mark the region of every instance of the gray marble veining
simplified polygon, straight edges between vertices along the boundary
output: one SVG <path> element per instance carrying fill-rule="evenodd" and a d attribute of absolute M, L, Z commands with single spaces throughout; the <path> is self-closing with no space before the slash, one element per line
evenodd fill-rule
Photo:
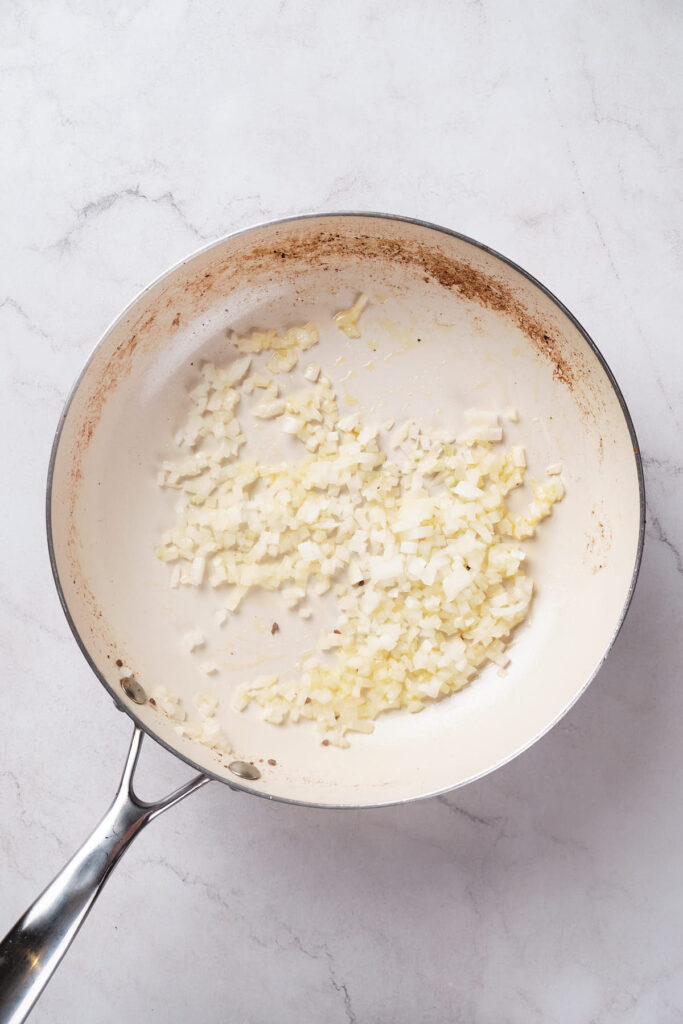
<path fill-rule="evenodd" d="M 86 834 L 108 803 L 125 754 L 129 726 L 94 681 L 68 633 L 51 581 L 43 529 L 44 479 L 52 436 L 64 397 L 97 336 L 135 292 L 174 261 L 214 237 L 262 219 L 316 209 L 378 209 L 432 219 L 487 242 L 538 276 L 582 321 L 606 356 L 629 402 L 644 455 L 650 508 L 645 558 L 633 606 L 611 657 L 585 696 L 547 737 L 508 767 L 452 795 L 402 808 L 356 813 L 321 812 L 254 801 L 212 785 L 149 828 L 124 860 L 32 1018 L 37 1024 L 186 1021 L 483 1024 L 673 1024 L 683 1019 L 683 773 L 681 657 L 683 646 L 683 470 L 680 447 L 683 391 L 679 299 L 683 269 L 682 8 L 669 0 L 620 4 L 374 0 L 322 5 L 310 0 L 194 4 L 186 0 L 32 4 L 14 0 L 0 12 L 2 155 L 0 159 L 0 286 L 2 461 L 2 756 L 0 766 L 0 918 L 8 927 Z M 157 793 L 186 777 L 183 767 L 147 745 L 141 787 Z"/>

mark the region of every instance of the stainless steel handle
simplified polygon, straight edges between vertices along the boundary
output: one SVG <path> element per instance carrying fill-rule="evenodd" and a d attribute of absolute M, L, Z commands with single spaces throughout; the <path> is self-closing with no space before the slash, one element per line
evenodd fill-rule
<path fill-rule="evenodd" d="M 149 821 L 209 781 L 207 776 L 199 775 L 161 801 L 151 803 L 140 800 L 133 790 L 133 778 L 142 742 L 143 732 L 136 725 L 119 787 L 111 806 L 89 838 L 0 943 L 0 1024 L 20 1024 L 26 1019 L 71 943 L 112 870 L 133 839 Z"/>

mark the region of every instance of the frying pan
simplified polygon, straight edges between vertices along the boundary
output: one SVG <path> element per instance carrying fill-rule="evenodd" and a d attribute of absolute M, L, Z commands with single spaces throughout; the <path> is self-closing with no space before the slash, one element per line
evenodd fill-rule
<path fill-rule="evenodd" d="M 50 463 L 47 496 L 47 530 L 52 571 L 69 626 L 97 678 L 134 722 L 133 740 L 115 801 L 90 838 L 0 945 L 0 1021 L 24 1020 L 85 917 L 116 861 L 145 823 L 211 779 L 258 796 L 320 807 L 376 807 L 438 794 L 480 777 L 523 751 L 557 722 L 592 680 L 618 632 L 633 592 L 642 550 L 645 514 L 642 469 L 633 426 L 617 384 L 595 345 L 566 308 L 537 281 L 507 259 L 469 238 L 424 222 L 375 214 L 311 215 L 265 224 L 225 238 L 184 260 L 145 290 L 106 331 L 74 387 L 57 429 Z M 227 756 L 182 736 L 148 698 L 159 683 L 192 706 L 192 696 L 202 685 L 194 656 L 180 649 L 178 637 L 200 623 L 222 672 L 211 688 L 227 695 L 237 683 L 263 671 L 286 672 L 320 629 L 282 609 L 275 594 L 251 597 L 226 628 L 214 624 L 218 595 L 212 588 L 169 588 L 168 568 L 153 557 L 160 533 L 171 524 L 172 506 L 155 481 L 204 360 L 225 364 L 235 357 L 226 329 L 285 328 L 310 320 L 318 325 L 322 339 L 314 354 L 347 402 L 375 418 L 458 425 L 465 407 L 520 409 L 520 422 L 506 424 L 506 441 L 525 444 L 531 476 L 542 477 L 549 463 L 563 462 L 567 494 L 528 545 L 528 566 L 537 591 L 528 621 L 515 635 L 510 669 L 503 679 L 492 665 L 468 689 L 413 715 L 393 711 L 381 717 L 373 734 L 354 737 L 349 749 L 320 746 L 309 723 L 274 727 L 222 700 L 219 717 L 234 752 Z M 200 772 L 181 789 L 157 803 L 142 802 L 132 787 L 143 732 Z M 361 290 L 369 296 L 360 339 L 347 339 L 332 323 L 333 312 L 350 305 Z"/>

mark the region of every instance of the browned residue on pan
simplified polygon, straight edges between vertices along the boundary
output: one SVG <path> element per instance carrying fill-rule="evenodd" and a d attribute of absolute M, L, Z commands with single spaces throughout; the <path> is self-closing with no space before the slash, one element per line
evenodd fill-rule
<path fill-rule="evenodd" d="M 611 528 L 606 519 L 605 513 L 594 507 L 591 511 L 592 523 L 591 532 L 587 533 L 585 562 L 593 567 L 591 572 L 595 575 L 606 567 L 608 557 L 612 544 L 613 537 Z"/>
<path fill-rule="evenodd" d="M 316 230 L 305 222 L 297 227 L 285 225 L 270 233 L 271 242 L 256 244 L 249 233 L 229 244 L 230 254 L 221 256 L 210 252 L 197 258 L 198 269 L 183 268 L 187 275 L 175 274 L 151 298 L 143 299 L 138 319 L 131 316 L 127 331 L 100 371 L 82 412 L 70 470 L 70 517 L 73 524 L 76 497 L 82 474 L 82 462 L 109 395 L 132 370 L 137 352 L 149 347 L 152 351 L 168 337 L 246 281 L 259 286 L 291 276 L 291 287 L 297 292 L 296 275 L 310 268 L 338 271 L 344 262 L 358 260 L 360 275 L 379 280 L 392 267 L 401 267 L 425 282 L 458 293 L 467 301 L 506 317 L 525 334 L 541 357 L 551 364 L 553 377 L 569 389 L 583 414 L 592 418 L 602 400 L 596 389 L 576 385 L 589 383 L 589 374 L 581 356 L 573 351 L 570 360 L 558 329 L 531 312 L 509 283 L 441 250 L 450 241 L 437 235 L 433 246 L 408 236 L 399 240 L 366 233 L 346 234 L 331 230 Z M 95 611 L 94 597 L 85 594 Z M 74 531 L 71 542 L 75 545 L 78 538 Z M 294 274 L 287 272 L 294 265 Z"/>
<path fill-rule="evenodd" d="M 530 314 L 508 286 L 479 270 L 430 250 L 424 250 L 423 265 L 430 275 L 443 287 L 456 290 L 468 300 L 509 317 L 532 342 L 538 351 L 553 363 L 553 376 L 573 390 L 576 379 L 577 366 L 570 364 L 562 352 L 558 337 L 551 327 Z"/>
<path fill-rule="evenodd" d="M 139 344 L 149 333 L 157 318 L 157 313 L 146 310 L 133 325 L 127 341 L 121 343 L 112 354 L 104 371 L 97 378 L 95 387 L 87 401 L 78 434 L 75 439 L 69 477 L 68 503 L 70 524 L 68 542 L 72 567 L 79 565 L 79 533 L 76 520 L 75 510 L 79 487 L 83 472 L 83 459 L 90 443 L 108 396 L 116 387 L 119 381 L 131 372 L 135 352 Z M 79 572 L 79 589 L 82 598 L 89 607 L 93 621 L 98 624 L 103 622 L 102 611 L 83 574 Z M 113 638 L 108 641 L 113 645 Z"/>
<path fill-rule="evenodd" d="M 554 376 L 572 391 L 583 369 L 573 354 L 571 363 L 566 357 L 557 331 L 549 324 L 531 314 L 521 300 L 507 284 L 464 261 L 458 260 L 433 247 L 414 241 L 399 241 L 362 234 L 350 237 L 330 232 L 319 232 L 308 236 L 292 235 L 282 238 L 278 247 L 256 247 L 246 257 L 250 266 L 272 264 L 273 257 L 282 261 L 308 261 L 324 267 L 336 259 L 348 258 L 406 266 L 422 272 L 424 280 L 432 280 L 447 290 L 455 290 L 467 300 L 508 317 L 529 339 L 540 354 L 551 362 Z M 200 279 L 186 283 L 185 291 L 199 290 L 201 298 L 207 293 L 206 282 Z"/>
<path fill-rule="evenodd" d="M 353 259 L 372 265 L 376 274 L 384 266 L 401 266 L 418 272 L 425 282 L 431 281 L 448 290 L 455 290 L 466 300 L 507 317 L 527 336 L 541 356 L 551 363 L 553 376 L 573 392 L 579 380 L 586 377 L 583 361 L 573 353 L 571 360 L 567 358 L 559 333 L 553 326 L 531 313 L 509 285 L 462 260 L 455 259 L 435 247 L 413 239 L 397 240 L 364 233 L 351 235 L 330 231 L 311 231 L 304 225 L 303 230 L 284 227 L 277 232 L 270 244 L 252 245 L 248 235 L 236 240 L 236 252 L 178 284 L 172 283 L 157 298 L 154 311 L 145 310 L 138 321 L 132 324 L 129 338 L 117 347 L 89 400 L 81 432 L 84 447 L 89 442 L 108 394 L 130 370 L 137 347 L 148 338 L 154 326 L 170 333 L 207 307 L 207 297 L 227 294 L 235 281 L 253 280 L 259 284 L 282 276 L 283 267 L 296 264 L 298 270 L 307 266 L 337 270 L 342 261 Z M 246 247 L 239 252 L 240 241 Z"/>
<path fill-rule="evenodd" d="M 142 339 L 149 333 L 157 318 L 157 313 L 147 314 L 140 318 L 140 323 L 134 327 L 130 336 L 115 349 L 104 371 L 99 377 L 85 407 L 82 423 L 75 445 L 71 471 L 71 514 L 73 515 L 76 490 L 82 475 L 82 459 L 91 440 L 109 393 L 115 389 L 119 381 L 131 371 L 135 352 Z"/>

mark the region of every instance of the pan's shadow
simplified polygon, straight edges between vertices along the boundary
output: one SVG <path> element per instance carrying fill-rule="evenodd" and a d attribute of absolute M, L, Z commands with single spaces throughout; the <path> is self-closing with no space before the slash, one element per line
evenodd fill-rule
<path fill-rule="evenodd" d="M 426 844 L 438 842 L 446 852 L 450 844 L 462 867 L 476 863 L 491 852 L 492 836 L 503 834 L 511 837 L 533 827 L 559 830 L 559 835 L 588 834 L 594 826 L 616 825 L 626 809 L 636 806 L 643 787 L 648 787 L 657 771 L 669 772 L 683 765 L 683 749 L 676 764 L 672 763 L 673 748 L 665 740 L 683 705 L 683 698 L 667 676 L 680 638 L 672 630 L 675 607 L 672 591 L 662 586 L 662 577 L 667 575 L 660 547 L 647 543 L 639 581 L 627 619 L 609 657 L 586 693 L 551 732 L 515 760 L 487 777 L 445 796 L 392 808 L 337 812 L 295 807 L 237 796 L 231 798 L 240 804 L 240 823 L 284 833 L 289 856 L 277 856 L 278 875 L 306 866 L 312 881 L 325 875 L 327 855 L 343 850 L 347 862 L 362 864 L 369 850 L 394 849 L 401 836 L 419 846 L 421 835 Z M 216 786 L 204 798 L 201 817 L 215 839 L 224 845 L 226 814 L 229 827 L 231 797 Z M 262 845 L 252 851 L 251 861 L 265 871 L 272 867 L 270 855 Z M 448 821 L 448 829 L 434 829 L 437 818 Z"/>
<path fill-rule="evenodd" d="M 627 796 L 630 804 L 636 803 L 640 786 L 645 783 L 665 752 L 668 761 L 673 751 L 664 741 L 668 725 L 677 720 L 683 701 L 667 676 L 675 666 L 680 639 L 675 622 L 680 619 L 671 588 L 662 586 L 669 567 L 659 548 L 651 541 L 646 543 L 638 585 L 624 626 L 604 664 L 589 688 L 559 724 L 525 753 L 501 769 L 446 796 L 397 807 L 360 811 L 324 811 L 251 801 L 249 814 L 276 819 L 284 827 L 291 826 L 291 840 L 301 857 L 315 858 L 311 845 L 315 836 L 336 837 L 335 845 L 362 845 L 362 838 L 379 829 L 391 833 L 404 827 L 412 832 L 431 821 L 438 805 L 462 812 L 463 820 L 481 818 L 515 819 L 517 807 L 535 808 L 539 819 L 558 805 L 567 831 L 574 820 L 586 827 L 592 822 L 621 814 L 620 799 Z M 470 847 L 476 857 L 479 845 L 489 847 L 484 835 Z M 215 792 L 213 798 L 222 804 L 224 794 Z"/>
<path fill-rule="evenodd" d="M 426 980 L 442 970 L 429 959 L 440 947 L 435 930 L 468 961 L 470 978 L 485 979 L 491 957 L 523 958 L 529 941 L 535 958 L 542 958 L 545 946 L 564 950 L 569 961 L 576 946 L 565 947 L 567 927 L 574 928 L 572 943 L 592 943 L 595 930 L 609 946 L 620 944 L 625 920 L 631 937 L 639 933 L 637 890 L 650 875 L 644 850 L 669 871 L 676 840 L 669 810 L 683 776 L 683 747 L 677 736 L 683 705 L 683 690 L 675 677 L 683 625 L 676 601 L 680 580 L 663 545 L 651 542 L 646 547 L 639 583 L 627 620 L 606 663 L 582 698 L 550 733 L 517 759 L 481 780 L 441 797 L 390 808 L 360 811 L 324 811 L 268 802 L 209 786 L 175 813 L 162 819 L 153 845 L 183 842 L 173 873 L 206 891 L 226 929 L 251 938 L 256 959 L 265 948 L 283 958 L 313 949 L 315 957 L 332 941 L 353 984 L 372 986 L 363 957 L 377 969 L 383 956 L 395 975 L 402 958 L 421 957 Z M 629 938 L 623 954 L 629 961 L 641 941 Z M 244 966 L 258 977 L 260 966 L 247 958 Z M 593 919 L 593 903 L 600 905 L 600 926 Z M 621 968 L 614 966 L 614 988 L 618 988 Z M 189 829 L 194 847 L 188 853 L 185 840 Z"/>

